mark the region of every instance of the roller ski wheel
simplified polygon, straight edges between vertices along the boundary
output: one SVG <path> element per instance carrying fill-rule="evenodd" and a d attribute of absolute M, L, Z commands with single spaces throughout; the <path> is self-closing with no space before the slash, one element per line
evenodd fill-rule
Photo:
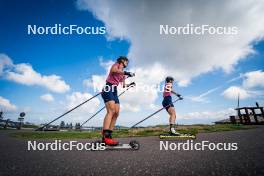
<path fill-rule="evenodd" d="M 132 149 L 137 150 L 139 150 L 140 146 L 139 142 L 138 142 L 134 140 L 132 141 L 130 141 L 129 145 L 130 145 Z"/>

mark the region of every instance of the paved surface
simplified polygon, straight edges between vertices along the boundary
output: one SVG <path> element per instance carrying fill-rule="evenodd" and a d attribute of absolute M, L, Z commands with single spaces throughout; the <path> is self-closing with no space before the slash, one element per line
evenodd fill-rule
<path fill-rule="evenodd" d="M 160 140 L 156 137 L 148 137 L 136 138 L 141 144 L 141 149 L 138 151 L 51 151 L 27 151 L 27 141 L 10 137 L 7 131 L 0 130 L 0 175 L 79 175 L 203 175 L 233 175 L 264 175 L 264 127 L 259 127 L 255 129 L 239 131 L 199 134 L 195 142 L 200 142 L 204 140 L 216 143 L 221 142 L 238 143 L 238 151 L 184 151 L 172 150 L 168 151 L 160 150 Z M 131 139 L 119 139 L 125 142 Z M 82 142 L 89 142 L 89 140 L 78 140 Z M 171 143 L 175 143 L 175 141 L 168 141 Z"/>

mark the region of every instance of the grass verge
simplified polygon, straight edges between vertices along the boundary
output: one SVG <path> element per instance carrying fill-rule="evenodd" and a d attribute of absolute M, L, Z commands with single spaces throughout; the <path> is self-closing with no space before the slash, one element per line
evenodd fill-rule
<path fill-rule="evenodd" d="M 15 132 L 10 134 L 11 136 L 19 138 L 30 139 L 79 139 L 96 138 L 100 138 L 101 136 L 101 132 L 99 131 L 87 132 L 89 131 L 56 131 L 44 132 L 29 131 L 27 132 L 23 131 L 19 132 Z M 195 135 L 198 133 L 203 133 L 220 132 L 225 131 L 244 130 L 249 129 L 256 128 L 256 126 L 236 125 L 225 124 L 223 125 L 181 125 L 177 127 L 177 131 L 181 133 L 186 133 Z M 113 137 L 137 137 L 154 136 L 158 136 L 162 133 L 166 133 L 168 131 L 168 127 L 166 126 L 161 125 L 153 127 L 139 128 L 127 130 L 118 130 L 113 133 Z"/>

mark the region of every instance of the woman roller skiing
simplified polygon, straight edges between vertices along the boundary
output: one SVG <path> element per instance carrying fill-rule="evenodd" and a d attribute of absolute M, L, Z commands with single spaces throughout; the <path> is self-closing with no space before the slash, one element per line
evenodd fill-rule
<path fill-rule="evenodd" d="M 176 116 L 176 112 L 174 106 L 172 102 L 172 99 L 171 94 L 173 94 L 179 97 L 179 99 L 182 99 L 181 95 L 175 92 L 172 88 L 174 79 L 172 77 L 168 76 L 165 81 L 165 83 L 163 95 L 163 99 L 162 104 L 164 108 L 166 108 L 167 111 L 170 116 L 169 120 L 170 126 L 170 135 L 177 136 L 182 135 L 176 131 L 175 126 Z"/>
<path fill-rule="evenodd" d="M 101 94 L 105 104 L 107 111 L 107 112 L 104 119 L 103 125 L 102 138 L 102 143 L 103 141 L 106 145 L 110 145 L 113 146 L 118 145 L 118 141 L 113 139 L 112 138 L 112 134 L 118 115 L 119 117 L 119 112 L 120 108 L 118 95 L 117 90 L 117 86 L 121 83 L 122 83 L 124 87 L 129 86 L 125 84 L 125 78 L 134 76 L 134 74 L 130 72 L 123 71 L 123 69 L 127 67 L 129 62 L 130 61 L 126 58 L 128 57 L 120 56 L 117 60 L 115 64 L 113 64 L 111 68 L 108 76 L 106 80 L 106 84 Z"/>

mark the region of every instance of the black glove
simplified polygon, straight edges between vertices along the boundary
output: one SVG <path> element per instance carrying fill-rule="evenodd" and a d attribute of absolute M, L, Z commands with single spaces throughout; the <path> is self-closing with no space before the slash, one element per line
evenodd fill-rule
<path fill-rule="evenodd" d="M 136 86 L 136 83 L 134 82 L 131 83 L 127 86 L 129 87 L 133 86 L 132 87 Z"/>
<path fill-rule="evenodd" d="M 178 97 L 181 97 L 181 95 L 176 93 L 177 98 Z"/>
<path fill-rule="evenodd" d="M 131 77 L 135 76 L 135 74 L 131 72 L 124 71 L 124 75 L 128 75 L 126 76 Z"/>
<path fill-rule="evenodd" d="M 180 99 L 178 100 L 183 100 L 183 98 L 180 94 L 176 94 L 176 96 Z"/>

